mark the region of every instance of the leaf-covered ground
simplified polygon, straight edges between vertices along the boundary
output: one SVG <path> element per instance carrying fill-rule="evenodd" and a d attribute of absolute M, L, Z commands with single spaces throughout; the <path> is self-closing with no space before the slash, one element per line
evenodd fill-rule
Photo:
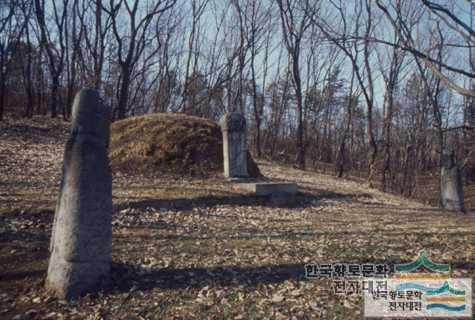
<path fill-rule="evenodd" d="M 304 265 L 308 263 L 394 263 L 413 260 L 419 249 L 425 248 L 428 255 L 438 262 L 451 263 L 455 277 L 475 277 L 475 214 L 458 215 L 366 188 L 364 183 L 337 179 L 333 177 L 260 162 L 261 171 L 269 178 L 297 182 L 301 191 L 292 207 L 276 206 L 239 190 L 236 186 L 217 177 L 204 180 L 171 177 L 151 178 L 140 176 L 114 176 L 113 255 L 113 280 L 110 287 L 97 295 L 89 295 L 71 304 L 49 297 L 43 289 L 48 257 L 48 246 L 62 160 L 63 144 L 67 135 L 67 124 L 41 118 L 30 121 L 9 121 L 0 124 L 0 319 L 7 319 L 255 319 L 362 319 L 362 299 L 356 295 L 347 296 L 334 294 L 329 280 L 309 280 L 305 278 Z"/>

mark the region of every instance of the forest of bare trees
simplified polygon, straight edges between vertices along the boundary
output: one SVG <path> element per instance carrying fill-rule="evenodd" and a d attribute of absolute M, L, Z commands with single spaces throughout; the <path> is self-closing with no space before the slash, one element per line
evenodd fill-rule
<path fill-rule="evenodd" d="M 88 87 L 100 89 L 112 109 L 114 120 L 152 112 L 181 112 L 217 120 L 225 111 L 242 111 L 248 120 L 250 149 L 260 157 L 292 163 L 301 168 L 316 168 L 338 176 L 355 175 L 368 179 L 369 185 L 413 197 L 426 187 L 428 179 L 436 178 L 442 165 L 443 151 L 449 149 L 455 152 L 457 163 L 464 172 L 464 184 L 469 185 L 475 182 L 475 2 L 468 0 L 279 0 L 275 1 L 245 0 L 0 0 L 0 117 L 31 117 L 48 114 L 52 117 L 70 118 L 72 99 L 79 88 Z"/>

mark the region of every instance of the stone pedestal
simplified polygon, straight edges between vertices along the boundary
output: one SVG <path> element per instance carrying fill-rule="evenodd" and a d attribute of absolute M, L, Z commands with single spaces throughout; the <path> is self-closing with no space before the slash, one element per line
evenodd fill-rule
<path fill-rule="evenodd" d="M 259 182 L 255 183 L 247 183 L 240 185 L 242 189 L 252 193 L 260 197 L 266 197 L 271 205 L 278 206 L 290 206 L 295 204 L 295 197 L 298 191 L 298 186 L 294 183 L 270 182 Z"/>
<path fill-rule="evenodd" d="M 242 187 L 243 189 L 253 193 L 258 196 L 267 196 L 275 194 L 280 194 L 293 195 L 297 193 L 298 189 L 297 184 L 293 183 L 271 182 L 259 182 L 255 183 L 251 183 L 243 184 Z"/>
<path fill-rule="evenodd" d="M 107 149 L 109 140 L 110 120 L 110 109 L 103 104 L 98 92 L 94 90 L 82 90 L 75 97 L 73 108 L 72 131 L 65 147 L 63 166 L 63 173 L 54 222 L 50 248 L 51 253 L 46 282 L 46 288 L 56 297 L 69 300 L 74 299 L 83 294 L 98 290 L 109 278 L 111 259 L 111 248 L 112 182 Z"/>
<path fill-rule="evenodd" d="M 223 141 L 224 177 L 231 179 L 248 178 L 247 161 L 246 130 L 246 124 L 245 119 L 242 114 L 233 112 L 225 114 L 220 120 L 219 123 L 222 131 Z"/>

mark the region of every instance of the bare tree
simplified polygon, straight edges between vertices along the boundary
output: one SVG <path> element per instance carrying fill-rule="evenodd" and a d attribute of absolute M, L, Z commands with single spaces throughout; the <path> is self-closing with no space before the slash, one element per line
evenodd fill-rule
<path fill-rule="evenodd" d="M 373 116 L 374 100 L 374 88 L 370 48 L 371 44 L 369 40 L 373 32 L 373 18 L 370 0 L 366 0 L 355 3 L 353 19 L 349 23 L 347 20 L 347 14 L 343 1 L 340 0 L 339 3 L 335 2 L 331 3 L 337 11 L 341 22 L 341 30 L 339 31 L 333 28 L 331 24 L 324 20 L 319 18 L 317 14 L 313 14 L 311 19 L 322 31 L 328 39 L 341 49 L 350 61 L 357 80 L 366 102 L 367 108 L 367 133 L 367 138 L 370 149 L 368 153 L 368 180 L 370 187 L 373 187 L 378 151 L 378 145 L 375 137 Z M 345 41 L 353 35 L 360 36 L 362 27 L 364 29 L 362 33 L 363 41 L 362 46 L 358 43 L 354 41 Z M 360 58 L 364 59 L 361 66 L 360 62 Z"/>
<path fill-rule="evenodd" d="M 381 187 L 383 191 L 387 191 L 388 181 L 391 181 L 392 171 L 391 163 L 392 145 L 392 126 L 396 92 L 406 52 L 398 48 L 398 46 L 388 47 L 384 47 L 381 49 L 389 49 L 387 52 L 388 58 L 382 57 L 382 55 L 378 55 L 378 59 L 380 67 L 380 71 L 385 84 L 385 90 L 383 106 L 383 114 L 384 118 L 383 129 L 383 162 L 381 176 Z M 399 26 L 397 25 L 398 29 L 394 30 L 393 33 L 394 42 L 399 45 L 402 41 L 400 37 Z M 398 2 L 399 10 L 401 10 L 401 2 Z M 389 62 L 389 68 L 386 67 Z"/>
<path fill-rule="evenodd" d="M 340 144 L 339 145 L 338 152 L 335 169 L 336 169 L 336 176 L 340 178 L 343 177 L 344 172 L 345 168 L 345 159 L 347 151 L 347 141 L 350 134 L 351 124 L 352 124 L 353 112 L 355 108 L 356 97 L 353 96 L 354 82 L 354 70 L 352 73 L 346 104 L 347 109 L 346 122 Z"/>
<path fill-rule="evenodd" d="M 146 10 L 142 17 L 139 16 L 140 13 L 139 6 L 140 1 L 136 0 L 131 4 L 126 0 L 121 0 L 116 3 L 114 0 L 109 0 L 109 7 L 102 6 L 112 19 L 112 29 L 116 41 L 118 62 L 120 69 L 120 83 L 117 95 L 118 99 L 117 106 L 115 113 L 117 119 L 122 119 L 126 117 L 129 99 L 129 90 L 134 70 L 146 47 L 151 44 L 152 40 L 150 39 L 149 30 L 152 24 L 162 14 L 174 6 L 177 0 L 157 0 L 151 8 L 140 8 L 142 10 Z M 147 58 L 151 58 L 159 50 L 159 45 L 155 43 L 156 49 L 149 53 Z M 120 29 L 125 24 L 128 28 L 127 34 L 123 34 Z M 119 15 L 125 9 L 125 16 Z"/>
<path fill-rule="evenodd" d="M 76 9 L 76 14 L 79 19 L 79 24 L 81 39 L 83 39 L 85 50 L 77 57 L 81 62 L 81 67 L 84 73 L 82 78 L 85 78 L 87 84 L 97 89 L 101 89 L 106 48 L 107 44 L 106 38 L 110 31 L 112 24 L 112 18 L 108 15 L 104 15 L 103 4 L 103 0 L 84 0 L 79 2 Z M 75 37 L 74 42 L 80 44 L 78 37 Z M 89 63 L 85 60 L 93 62 L 91 68 Z M 75 48 L 81 51 L 81 48 Z"/>
<path fill-rule="evenodd" d="M 25 107 L 23 117 L 32 117 L 34 110 L 34 98 L 33 77 L 34 59 L 37 54 L 36 48 L 33 45 L 31 39 L 31 28 L 32 20 L 31 18 L 33 13 L 34 7 L 29 1 L 26 1 L 21 4 L 21 10 L 25 25 L 25 30 L 24 34 L 25 38 L 25 50 L 24 54 L 21 54 L 22 68 L 24 83 L 25 92 L 26 96 Z"/>
<path fill-rule="evenodd" d="M 9 74 L 11 70 L 11 65 L 9 61 L 12 56 L 15 52 L 16 47 L 20 41 L 16 40 L 19 39 L 25 27 L 25 23 L 22 23 L 21 20 L 16 17 L 17 1 L 6 1 L 1 3 L 0 4 L 0 121 L 2 120 L 6 103 L 6 85 Z"/>
<path fill-rule="evenodd" d="M 52 27 L 47 24 L 46 15 L 45 0 L 35 0 L 35 12 L 39 29 L 40 31 L 39 39 L 41 46 L 45 51 L 48 59 L 48 65 L 52 82 L 51 86 L 50 103 L 51 117 L 56 117 L 58 113 L 57 109 L 60 102 L 59 94 L 60 78 L 64 70 L 66 49 L 65 38 L 65 29 L 68 16 L 68 8 L 69 0 L 63 0 L 62 4 L 62 8 L 59 8 L 57 3 L 53 2 L 52 6 L 53 12 L 53 19 L 54 23 Z M 66 113 L 63 113 L 64 117 L 67 117 Z"/>
<path fill-rule="evenodd" d="M 403 40 L 403 45 L 394 43 L 375 38 L 371 40 L 384 44 L 396 46 L 411 53 L 419 59 L 419 61 L 429 67 L 432 71 L 446 86 L 460 94 L 466 96 L 475 97 L 475 92 L 470 88 L 467 89 L 460 86 L 456 81 L 452 80 L 443 72 L 446 70 L 471 79 L 475 79 L 475 73 L 462 67 L 457 66 L 458 61 L 448 63 L 441 61 L 435 56 L 430 54 L 430 51 L 438 51 L 423 48 L 414 41 L 411 33 L 411 29 L 399 27 L 402 21 L 404 24 L 406 20 L 400 9 L 399 3 L 403 0 L 399 0 L 392 4 L 387 4 L 380 0 L 376 0 L 376 4 Z M 440 19 L 437 23 L 442 23 L 450 29 L 454 34 L 458 34 L 466 44 L 465 49 L 470 50 L 475 44 L 475 30 L 460 19 L 457 16 L 449 7 L 427 0 L 422 0 L 424 7 Z M 438 43 L 431 48 L 436 48 L 442 46 L 453 46 L 461 49 L 465 47 L 459 43 L 449 44 L 451 43 Z"/>
<path fill-rule="evenodd" d="M 258 64 L 256 60 L 262 49 L 265 49 L 262 80 L 264 89 L 267 75 L 269 49 L 272 29 L 272 4 L 266 6 L 261 2 L 253 0 L 233 0 L 232 2 L 239 18 L 239 26 L 240 42 L 238 52 L 238 77 L 239 89 L 236 95 L 239 96 L 236 100 L 238 105 L 243 105 L 242 94 L 250 94 L 252 98 L 253 112 L 253 117 L 255 124 L 255 141 L 257 156 L 261 157 L 261 134 L 262 116 L 264 109 L 265 98 L 263 92 L 258 90 Z M 249 61 L 250 81 L 244 81 L 244 73 L 246 50 L 247 49 L 249 53 Z"/>
<path fill-rule="evenodd" d="M 293 80 L 297 105 L 297 117 L 298 121 L 297 134 L 297 145 L 298 149 L 297 156 L 297 164 L 301 169 L 305 168 L 305 144 L 304 139 L 305 135 L 304 120 L 304 112 L 301 75 L 300 70 L 301 43 L 305 32 L 311 25 L 311 6 L 309 0 L 303 1 L 281 0 L 277 0 L 281 19 L 283 37 L 286 48 L 290 57 Z"/>
<path fill-rule="evenodd" d="M 210 0 L 192 0 L 191 3 L 192 12 L 191 21 L 191 28 L 190 33 L 188 39 L 188 49 L 186 61 L 185 78 L 183 93 L 182 106 L 183 112 L 187 113 L 187 104 L 188 92 L 190 83 L 189 82 L 190 72 L 194 73 L 198 72 L 196 68 L 198 63 L 198 54 L 195 50 L 199 36 L 199 26 L 200 20 L 205 11 L 207 5 Z M 193 100 L 190 105 L 194 107 L 195 103 Z M 191 98 L 194 98 L 194 95 L 191 95 Z M 191 58 L 195 57 L 195 59 Z"/>

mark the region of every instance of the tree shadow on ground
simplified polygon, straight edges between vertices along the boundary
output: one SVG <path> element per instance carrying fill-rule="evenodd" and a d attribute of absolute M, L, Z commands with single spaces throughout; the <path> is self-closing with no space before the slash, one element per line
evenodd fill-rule
<path fill-rule="evenodd" d="M 301 189 L 295 196 L 283 197 L 278 196 L 275 198 L 267 196 L 258 196 L 251 194 L 246 194 L 230 193 L 227 195 L 221 196 L 212 195 L 193 198 L 159 199 L 146 199 L 126 202 L 115 205 L 115 211 L 119 211 L 127 208 L 138 209 L 144 209 L 149 208 L 160 209 L 191 210 L 198 207 L 204 208 L 222 205 L 239 206 L 259 206 L 279 208 L 304 208 L 317 205 L 320 206 L 319 201 L 322 199 L 333 199 L 344 202 L 357 201 L 358 198 L 365 197 L 371 197 L 371 195 L 361 194 L 347 194 L 312 188 L 299 188 Z"/>
<path fill-rule="evenodd" d="M 36 270 L 18 271 L 17 271 L 2 273 L 0 275 L 0 282 L 3 281 L 14 281 L 31 278 L 39 278 L 43 277 L 46 273 L 46 269 L 40 269 Z"/>
<path fill-rule="evenodd" d="M 244 286 L 252 288 L 260 285 L 279 284 L 289 280 L 296 281 L 315 281 L 321 279 L 332 279 L 327 277 L 315 278 L 307 278 L 305 272 L 305 263 L 295 263 L 293 264 L 280 264 L 257 266 L 228 266 L 173 268 L 153 269 L 142 269 L 136 266 L 124 264 L 113 264 L 112 269 L 112 282 L 110 286 L 106 291 L 115 292 L 129 292 L 137 290 L 144 291 L 156 289 L 201 289 L 207 286 L 214 287 L 235 287 Z M 334 263 L 361 264 L 369 263 L 372 264 L 382 264 L 387 265 L 389 271 L 388 276 L 392 277 L 392 272 L 396 263 L 401 263 L 401 261 L 392 260 L 388 261 L 368 261 L 363 258 L 353 261 L 341 261 Z M 451 263 L 452 268 L 470 270 L 475 270 L 475 264 L 458 261 Z"/>
<path fill-rule="evenodd" d="M 418 206 L 402 206 L 383 204 L 368 204 L 366 207 L 370 209 L 390 209 L 404 211 L 411 210 L 415 212 L 431 213 L 439 215 L 450 215 L 463 217 L 471 214 L 475 213 L 475 208 L 465 208 L 466 213 L 458 211 L 453 211 L 449 210 L 439 207 L 428 204 L 424 204 L 420 202 L 422 204 L 426 207 Z M 416 201 L 418 200 L 413 200 Z"/>
<path fill-rule="evenodd" d="M 177 267 L 147 269 L 138 264 L 112 263 L 112 282 L 106 293 L 128 292 L 136 290 L 142 291 L 157 289 L 186 289 L 190 288 L 201 289 L 207 286 L 218 287 L 232 287 L 245 286 L 251 288 L 261 285 L 282 283 L 288 280 L 297 281 L 308 281 L 305 275 L 305 263 L 301 262 L 292 263 L 261 265 L 242 266 L 238 265 L 229 265 Z M 19 255 L 15 256 L 4 257 L 0 263 L 10 267 L 0 271 L 0 286 L 5 285 L 4 281 L 11 283 L 22 279 L 39 280 L 46 275 L 46 263 L 48 255 L 48 245 L 47 236 L 43 235 L 37 239 L 35 245 L 36 249 L 19 248 Z M 373 261 L 364 256 L 348 261 L 311 261 L 311 263 L 337 263 L 360 264 L 364 263 L 387 264 L 392 271 L 395 263 L 408 262 L 393 259 Z M 455 261 L 437 261 L 451 264 L 452 269 L 475 270 L 475 263 L 457 260 Z M 29 239 L 34 236 L 25 231 L 17 235 Z M 26 264 L 34 263 L 32 268 L 24 268 Z M 8 263 L 4 258 L 12 259 Z M 37 264 L 38 260 L 43 263 Z"/>
<path fill-rule="evenodd" d="M 121 264 L 114 264 L 112 270 L 112 291 L 128 292 L 134 287 L 140 290 L 152 290 L 156 288 L 169 289 L 202 288 L 206 286 L 221 287 L 229 286 L 234 287 L 244 285 L 253 287 L 262 284 L 281 283 L 289 279 L 300 280 L 305 280 L 305 270 L 303 264 L 288 264 L 246 267 L 234 266 L 200 267 L 178 268 L 167 268 L 152 270 L 144 270 L 131 265 Z"/>

